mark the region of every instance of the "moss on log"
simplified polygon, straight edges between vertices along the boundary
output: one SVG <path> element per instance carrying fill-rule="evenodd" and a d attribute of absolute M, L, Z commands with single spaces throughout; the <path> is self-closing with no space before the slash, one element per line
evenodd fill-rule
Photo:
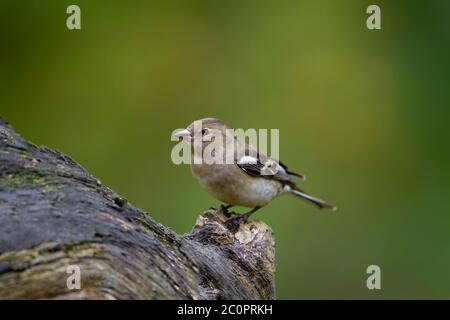
<path fill-rule="evenodd" d="M 228 230 L 226 222 L 228 214 L 220 209 L 211 209 L 199 216 L 191 233 L 179 235 L 158 223 L 148 214 L 132 205 L 98 180 L 68 156 L 43 146 L 39 147 L 19 136 L 10 125 L 0 119 L 0 299 L 275 299 L 274 278 L 275 266 L 273 233 L 269 227 L 260 221 L 252 221 L 240 226 L 238 230 Z M 72 265 L 79 266 L 81 273 L 81 288 L 70 290 L 67 285 L 67 268 Z"/>

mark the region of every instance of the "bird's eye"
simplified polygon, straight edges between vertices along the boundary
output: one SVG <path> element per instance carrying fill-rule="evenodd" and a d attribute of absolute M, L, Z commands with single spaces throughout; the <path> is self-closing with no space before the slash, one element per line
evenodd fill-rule
<path fill-rule="evenodd" d="M 204 135 L 208 134 L 208 129 L 202 129 L 202 136 L 206 136 Z"/>

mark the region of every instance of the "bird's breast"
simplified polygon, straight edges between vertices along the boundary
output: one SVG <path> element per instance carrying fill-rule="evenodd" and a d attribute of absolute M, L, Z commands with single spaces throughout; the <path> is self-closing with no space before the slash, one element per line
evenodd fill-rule
<path fill-rule="evenodd" d="M 282 186 L 280 182 L 260 177 L 254 177 L 249 175 L 233 164 L 213 164 L 209 165 L 205 164 L 192 164 L 192 172 L 194 176 L 198 181 L 208 192 L 221 201 L 229 204 L 250 207 L 264 206 L 280 193 Z"/>

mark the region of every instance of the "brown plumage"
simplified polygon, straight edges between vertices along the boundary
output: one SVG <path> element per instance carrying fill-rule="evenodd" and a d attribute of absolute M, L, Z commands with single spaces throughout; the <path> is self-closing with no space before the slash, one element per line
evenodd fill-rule
<path fill-rule="evenodd" d="M 199 157 L 203 160 L 201 164 L 192 163 L 191 167 L 193 175 L 204 188 L 215 197 L 230 207 L 236 205 L 250 207 L 254 209 L 238 218 L 239 222 L 245 220 L 258 209 L 266 205 L 276 197 L 282 194 L 293 194 L 314 204 L 318 207 L 336 210 L 335 206 L 329 204 L 300 190 L 292 179 L 294 177 L 305 179 L 304 175 L 289 170 L 287 166 L 275 159 L 269 157 L 230 133 L 224 122 L 215 118 L 206 118 L 192 122 L 186 129 L 175 134 L 175 136 L 189 139 L 192 143 L 192 149 L 193 155 Z M 226 160 L 232 159 L 231 163 L 216 163 L 205 157 L 205 152 L 210 144 L 217 139 L 222 139 L 222 143 L 215 143 L 212 154 L 218 159 Z M 201 144 L 202 148 L 198 150 L 194 147 Z M 230 148 L 230 142 L 234 143 L 235 148 Z"/>

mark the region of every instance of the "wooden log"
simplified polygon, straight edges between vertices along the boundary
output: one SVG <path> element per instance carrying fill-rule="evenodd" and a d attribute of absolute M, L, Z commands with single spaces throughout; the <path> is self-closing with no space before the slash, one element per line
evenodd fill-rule
<path fill-rule="evenodd" d="M 275 299 L 274 282 L 275 264 L 273 232 L 267 225 L 259 221 L 246 222 L 236 230 L 229 230 L 226 223 L 229 214 L 221 209 L 212 208 L 199 216 L 191 233 L 179 235 L 158 223 L 147 213 L 135 207 L 122 197 L 107 187 L 68 156 L 43 146 L 39 147 L 19 136 L 10 125 L 0 119 L 0 299 Z M 69 289 L 68 279 L 71 275 L 69 266 L 77 266 L 80 271 L 80 289 Z"/>

